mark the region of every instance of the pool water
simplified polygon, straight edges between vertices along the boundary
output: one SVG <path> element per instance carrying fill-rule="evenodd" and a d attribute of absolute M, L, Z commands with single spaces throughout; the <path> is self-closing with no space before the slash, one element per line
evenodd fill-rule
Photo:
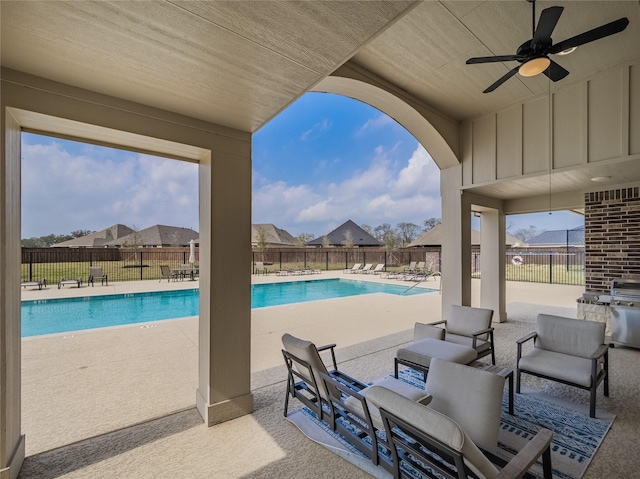
<path fill-rule="evenodd" d="M 199 293 L 197 289 L 163 292 L 135 293 L 75 298 L 22 301 L 22 337 L 65 332 L 177 318 L 199 315 Z M 337 279 L 302 281 L 252 285 L 251 298 L 252 308 L 256 308 L 374 293 L 383 293 L 401 295 L 411 295 L 424 293 L 432 290 L 401 285 L 392 285 L 360 281 Z"/>

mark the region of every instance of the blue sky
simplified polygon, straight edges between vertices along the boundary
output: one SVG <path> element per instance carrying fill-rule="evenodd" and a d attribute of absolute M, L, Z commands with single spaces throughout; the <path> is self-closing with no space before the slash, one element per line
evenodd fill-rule
<path fill-rule="evenodd" d="M 296 236 L 302 232 L 322 236 L 349 219 L 375 227 L 383 223 L 411 222 L 421 225 L 426 218 L 441 217 L 438 168 L 423 147 L 402 127 L 393 120 L 370 106 L 341 96 L 319 93 L 307 93 L 256 133 L 253 138 L 253 223 L 272 223 Z M 197 168 L 194 164 L 30 134 L 23 134 L 23 218 L 22 237 L 67 233 L 79 229 L 100 230 L 120 222 L 141 229 L 157 224 L 198 228 Z M 534 225 L 540 230 L 572 228 L 583 224 L 582 217 L 567 212 L 507 217 L 513 231 Z"/>

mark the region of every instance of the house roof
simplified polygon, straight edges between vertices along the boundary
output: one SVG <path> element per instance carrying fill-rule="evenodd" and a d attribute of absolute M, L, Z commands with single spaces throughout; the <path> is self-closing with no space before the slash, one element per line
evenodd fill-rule
<path fill-rule="evenodd" d="M 407 247 L 438 246 L 442 246 L 442 224 L 438 224 L 432 228 L 422 233 L 422 235 L 408 245 Z M 480 245 L 481 241 L 480 231 L 473 229 L 471 231 L 471 245 Z M 519 239 L 507 233 L 506 236 L 506 245 L 510 246 L 522 243 Z"/>
<path fill-rule="evenodd" d="M 380 246 L 383 244 L 351 220 L 349 220 L 326 235 L 329 241 L 329 244 L 333 246 L 343 246 L 345 240 L 347 236 L 347 232 L 351 232 L 352 239 L 354 246 Z M 323 243 L 323 235 L 307 243 L 309 245 L 316 246 L 314 245 L 321 246 Z"/>
<path fill-rule="evenodd" d="M 564 246 L 568 245 L 573 246 L 584 246 L 585 242 L 584 225 L 570 230 L 554 230 L 546 231 L 532 238 L 527 242 L 528 246 Z"/>
<path fill-rule="evenodd" d="M 134 230 L 122 224 L 117 224 L 103 230 L 81 237 L 62 242 L 52 245 L 54 247 L 101 247 L 112 241 L 119 239 L 134 232 Z"/>
<path fill-rule="evenodd" d="M 190 241 L 199 238 L 199 233 L 189 228 L 178 227 L 162 225 L 155 225 L 153 226 L 117 239 L 109 243 L 108 246 L 124 246 L 128 245 L 149 246 L 188 246 Z"/>
<path fill-rule="evenodd" d="M 272 224 L 252 224 L 252 237 L 251 242 L 253 246 L 256 246 L 258 242 L 258 236 L 261 229 L 264 233 L 267 246 L 294 246 L 298 245 L 297 239 L 284 229 L 281 229 Z"/>

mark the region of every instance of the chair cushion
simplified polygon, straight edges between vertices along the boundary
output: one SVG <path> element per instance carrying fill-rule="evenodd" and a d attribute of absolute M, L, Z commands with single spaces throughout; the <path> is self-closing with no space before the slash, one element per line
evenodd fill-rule
<path fill-rule="evenodd" d="M 604 343 L 605 335 L 605 324 L 599 322 L 575 319 L 543 314 L 539 314 L 537 318 L 537 326 L 536 331 L 538 335 L 535 346 L 542 349 L 584 358 L 588 358 Z"/>
<path fill-rule="evenodd" d="M 316 347 L 312 342 L 306 340 L 302 340 L 287 333 L 282 336 L 283 345 L 286 351 L 309 364 L 312 370 L 314 378 L 319 389 L 319 393 L 322 399 L 327 400 L 329 399 L 326 388 L 322 386 L 324 382 L 318 373 L 319 372 L 329 373 L 326 368 L 320 357 Z M 306 368 L 297 366 L 294 361 L 294 366 L 299 373 L 304 377 L 308 385 L 313 387 L 313 382 Z M 329 393 L 337 397 L 340 395 L 339 390 L 329 384 Z"/>
<path fill-rule="evenodd" d="M 426 390 L 432 397 L 429 407 L 447 416 L 460 425 L 473 441 L 477 445 L 488 451 L 493 452 L 497 451 L 498 438 L 502 408 L 502 397 L 506 378 L 494 373 L 459 364 L 433 359 L 427 377 Z"/>
<path fill-rule="evenodd" d="M 379 379 L 371 385 L 358 392 L 366 398 L 369 391 L 373 386 L 382 386 L 395 392 L 412 401 L 419 402 L 423 404 L 428 404 L 430 397 L 428 393 L 423 389 L 419 389 L 395 378 L 390 376 Z M 374 427 L 379 430 L 384 430 L 384 426 L 378 409 L 372 402 L 367 402 L 369 411 Z M 350 396 L 343 401 L 351 411 L 355 411 L 364 416 L 360 401 Z"/>
<path fill-rule="evenodd" d="M 461 427 L 453 420 L 435 410 L 408 399 L 386 388 L 379 386 L 373 386 L 366 397 L 379 407 L 391 413 L 420 430 L 426 435 L 436 439 L 462 454 L 465 463 L 478 477 L 495 477 L 498 472 L 490 461 L 486 458 Z"/>
<path fill-rule="evenodd" d="M 471 347 L 431 338 L 427 338 L 413 342 L 397 350 L 396 354 L 397 358 L 415 363 L 429 368 L 431 358 L 437 358 L 449 361 L 463 364 L 467 364 L 477 359 L 477 352 Z"/>
<path fill-rule="evenodd" d="M 591 372 L 592 360 L 576 356 L 559 353 L 538 348 L 533 348 L 524 354 L 519 361 L 518 365 L 520 369 L 550 377 L 586 387 L 591 387 Z M 603 367 L 600 363 L 598 367 Z"/>
<path fill-rule="evenodd" d="M 447 334 L 455 334 L 463 336 L 470 336 L 476 332 L 490 327 L 493 311 L 489 309 L 480 308 L 465 306 L 451 305 L 446 320 L 446 330 Z"/>

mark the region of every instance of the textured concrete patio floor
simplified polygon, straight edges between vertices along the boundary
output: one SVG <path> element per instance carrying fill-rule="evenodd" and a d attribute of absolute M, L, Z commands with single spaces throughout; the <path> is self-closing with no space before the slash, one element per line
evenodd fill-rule
<path fill-rule="evenodd" d="M 23 339 L 23 405 L 22 412 L 27 456 L 181 411 L 192 416 L 197 385 L 197 318 L 179 319 Z M 313 340 L 317 344 L 338 343 L 338 361 L 356 360 L 374 351 L 393 350 L 410 339 L 414 321 L 432 322 L 440 318 L 441 298 L 438 292 L 412 296 L 378 294 L 257 309 L 252 311 L 252 389 L 257 390 L 284 381 L 280 337 L 286 332 Z M 575 301 L 582 293 L 583 287 L 513 283 L 507 283 L 507 301 L 516 304 L 541 304 L 575 310 Z M 22 299 L 33 299 L 197 287 L 197 282 L 153 282 L 120 283 L 106 286 L 58 289 L 55 285 L 42 291 L 25 290 Z M 254 276 L 253 283 L 330 278 L 335 277 L 402 284 L 410 287 L 413 283 L 385 279 L 372 275 L 344 275 L 340 272 L 298 277 Z M 474 298 L 479 298 L 479 282 L 474 280 Z M 437 280 L 416 286 L 440 287 Z"/>

